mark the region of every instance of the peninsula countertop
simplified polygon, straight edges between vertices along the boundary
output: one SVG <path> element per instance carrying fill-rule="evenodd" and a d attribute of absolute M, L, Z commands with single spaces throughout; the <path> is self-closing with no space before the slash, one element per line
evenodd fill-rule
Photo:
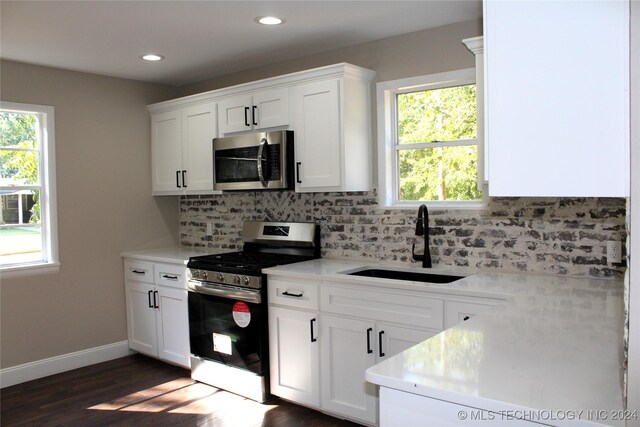
<path fill-rule="evenodd" d="M 611 411 L 622 411 L 623 309 L 623 281 L 617 280 L 552 275 L 480 272 L 448 284 L 435 284 L 353 276 L 344 273 L 368 267 L 406 269 L 370 262 L 319 259 L 311 261 L 266 269 L 265 274 L 313 279 L 319 283 L 337 281 L 344 283 L 399 286 L 428 292 L 499 298 L 505 300 L 492 309 L 445 331 L 368 369 L 365 375 L 368 381 L 385 387 L 481 409 L 498 412 L 518 410 L 583 413 L 582 418 L 570 422 L 586 421 L 587 411 L 607 411 L 606 419 L 591 420 L 600 423 L 622 426 L 625 422 L 612 419 Z M 429 269 L 428 272 L 450 274 L 449 270 Z M 550 420 L 548 424 L 562 424 L 567 420 Z"/>

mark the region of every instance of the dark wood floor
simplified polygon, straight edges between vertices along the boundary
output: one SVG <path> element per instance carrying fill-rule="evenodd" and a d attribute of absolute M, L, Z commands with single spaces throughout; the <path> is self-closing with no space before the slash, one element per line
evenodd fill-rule
<path fill-rule="evenodd" d="M 322 426 L 351 427 L 357 424 L 331 417 L 316 411 L 276 399 L 268 404 L 259 404 L 236 395 L 190 380 L 189 371 L 140 355 L 134 355 L 5 388 L 0 391 L 0 423 L 3 427 L 12 426 L 172 426 L 214 426 L 218 427 L 273 426 L 305 426 L 318 427 Z"/>

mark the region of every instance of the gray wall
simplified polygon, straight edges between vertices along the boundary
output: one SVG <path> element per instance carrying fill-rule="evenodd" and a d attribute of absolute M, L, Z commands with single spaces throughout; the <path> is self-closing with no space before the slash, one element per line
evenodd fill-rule
<path fill-rule="evenodd" d="M 150 127 L 146 104 L 173 97 L 175 88 L 11 62 L 1 61 L 0 92 L 4 101 L 49 105 L 55 107 L 56 153 L 58 204 L 60 271 L 54 274 L 9 278 L 3 277 L 1 285 L 0 330 L 1 366 L 6 367 L 125 340 L 126 336 L 125 302 L 121 251 L 174 245 L 178 232 L 178 197 L 153 198 L 151 194 L 150 147 Z"/>

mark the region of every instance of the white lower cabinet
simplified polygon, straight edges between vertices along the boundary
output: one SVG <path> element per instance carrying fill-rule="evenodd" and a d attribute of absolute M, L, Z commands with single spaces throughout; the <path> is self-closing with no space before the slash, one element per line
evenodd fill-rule
<path fill-rule="evenodd" d="M 317 323 L 318 313 L 280 307 L 269 307 L 270 362 L 271 393 L 281 397 L 302 404 L 315 407 L 320 407 L 319 352 Z"/>
<path fill-rule="evenodd" d="M 371 424 L 375 424 L 377 395 L 375 385 L 367 382 L 365 378 L 365 370 L 376 363 L 375 343 L 376 329 L 374 322 L 328 315 L 323 315 L 320 320 L 321 360 L 321 401 L 322 409 Z"/>
<path fill-rule="evenodd" d="M 135 260 L 125 259 L 125 281 L 127 320 L 127 330 L 130 349 L 186 368 L 190 367 L 189 348 L 188 305 L 185 277 L 185 267 L 181 265 L 142 262 Z M 140 274 L 139 280 L 131 279 L 134 274 Z M 153 278 L 152 271 L 157 272 Z"/>

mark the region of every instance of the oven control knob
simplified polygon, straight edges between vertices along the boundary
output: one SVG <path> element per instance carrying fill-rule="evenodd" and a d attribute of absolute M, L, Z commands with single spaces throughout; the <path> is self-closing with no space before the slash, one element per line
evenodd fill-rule
<path fill-rule="evenodd" d="M 200 272 L 202 273 L 202 278 L 206 280 L 208 276 L 208 273 L 205 271 Z"/>
<path fill-rule="evenodd" d="M 225 278 L 223 274 L 222 273 L 218 273 L 217 276 L 218 281 L 220 282 L 224 282 L 225 280 Z"/>
<path fill-rule="evenodd" d="M 193 278 L 199 278 L 200 276 L 200 271 L 198 270 L 191 270 L 191 274 Z"/>
<path fill-rule="evenodd" d="M 234 277 L 234 284 L 239 285 L 240 283 L 240 276 L 236 275 Z"/>
<path fill-rule="evenodd" d="M 242 280 L 242 284 L 246 286 L 248 286 L 250 281 L 249 277 L 245 276 L 244 276 L 240 279 Z"/>

